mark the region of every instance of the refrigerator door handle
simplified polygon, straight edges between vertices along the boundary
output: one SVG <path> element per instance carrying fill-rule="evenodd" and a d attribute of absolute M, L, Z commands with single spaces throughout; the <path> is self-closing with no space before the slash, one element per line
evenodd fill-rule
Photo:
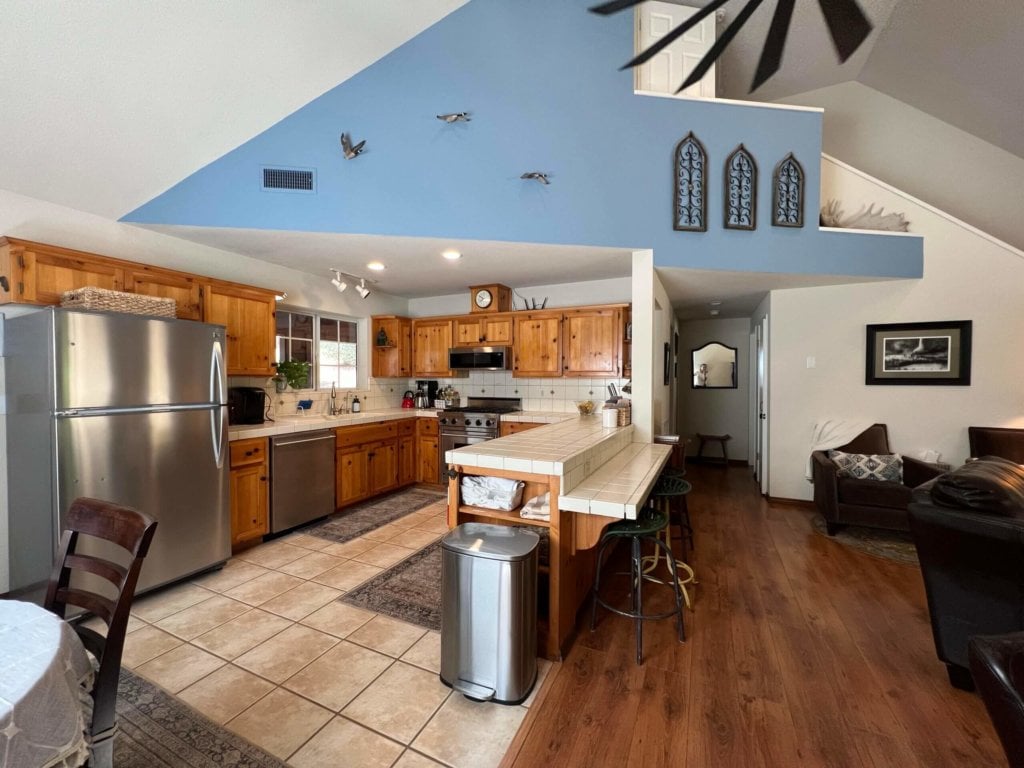
<path fill-rule="evenodd" d="M 223 468 L 224 460 L 224 442 L 223 438 L 224 432 L 224 415 L 227 408 L 222 406 L 214 408 L 210 410 L 211 433 L 211 441 L 216 467 L 219 469 Z"/>
<path fill-rule="evenodd" d="M 211 351 L 210 386 L 210 401 L 219 404 L 223 404 L 227 402 L 226 391 L 226 382 L 224 374 L 224 357 L 223 348 L 220 340 L 215 338 L 212 344 Z"/>

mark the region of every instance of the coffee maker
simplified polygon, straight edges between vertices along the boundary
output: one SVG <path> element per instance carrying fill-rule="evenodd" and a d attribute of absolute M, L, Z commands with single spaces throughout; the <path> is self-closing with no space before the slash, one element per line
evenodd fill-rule
<path fill-rule="evenodd" d="M 434 380 L 416 380 L 417 390 L 415 396 L 415 408 L 433 408 L 439 387 L 438 381 Z"/>

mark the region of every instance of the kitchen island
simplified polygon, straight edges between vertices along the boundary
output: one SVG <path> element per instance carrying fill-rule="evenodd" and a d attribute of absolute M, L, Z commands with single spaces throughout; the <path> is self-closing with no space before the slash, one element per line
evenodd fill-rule
<path fill-rule="evenodd" d="M 633 426 L 604 428 L 598 415 L 575 417 L 523 433 L 449 451 L 445 457 L 449 464 L 448 519 L 449 528 L 467 521 L 534 526 L 548 535 L 547 560 L 540 566 L 538 605 L 538 652 L 547 658 L 558 661 L 569 648 L 579 608 L 589 592 L 593 578 L 597 544 L 605 527 L 618 519 L 635 519 L 671 454 L 671 446 L 632 442 Z M 462 502 L 461 479 L 473 475 L 505 478 L 524 482 L 522 502 L 549 492 L 550 520 L 521 517 L 522 505 L 508 512 L 472 506 Z"/>

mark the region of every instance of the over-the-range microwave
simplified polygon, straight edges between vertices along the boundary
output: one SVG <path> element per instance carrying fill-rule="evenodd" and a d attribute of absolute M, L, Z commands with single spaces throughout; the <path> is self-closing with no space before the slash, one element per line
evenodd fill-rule
<path fill-rule="evenodd" d="M 453 370 L 506 370 L 511 368 L 512 358 L 512 350 L 508 347 L 476 347 L 472 348 L 450 348 L 448 354 L 448 367 Z"/>

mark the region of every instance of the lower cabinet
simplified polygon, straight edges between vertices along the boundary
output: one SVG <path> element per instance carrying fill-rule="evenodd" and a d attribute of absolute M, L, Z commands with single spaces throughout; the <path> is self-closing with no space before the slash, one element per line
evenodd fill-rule
<path fill-rule="evenodd" d="M 415 482 L 415 444 L 414 440 L 415 420 L 410 418 L 396 421 L 379 422 L 351 427 L 337 428 L 336 477 L 336 507 L 341 508 L 354 503 Z"/>
<path fill-rule="evenodd" d="M 500 433 L 500 437 L 503 437 L 543 426 L 546 424 L 542 423 L 520 422 L 509 422 L 502 420 L 499 427 Z"/>
<path fill-rule="evenodd" d="M 230 445 L 230 485 L 231 541 L 233 548 L 261 538 L 268 533 L 268 514 L 269 506 L 268 483 L 269 474 L 267 438 L 253 438 L 234 441 Z"/>
<path fill-rule="evenodd" d="M 416 481 L 420 483 L 439 484 L 439 446 L 438 423 L 436 418 L 423 417 L 416 419 Z"/>

